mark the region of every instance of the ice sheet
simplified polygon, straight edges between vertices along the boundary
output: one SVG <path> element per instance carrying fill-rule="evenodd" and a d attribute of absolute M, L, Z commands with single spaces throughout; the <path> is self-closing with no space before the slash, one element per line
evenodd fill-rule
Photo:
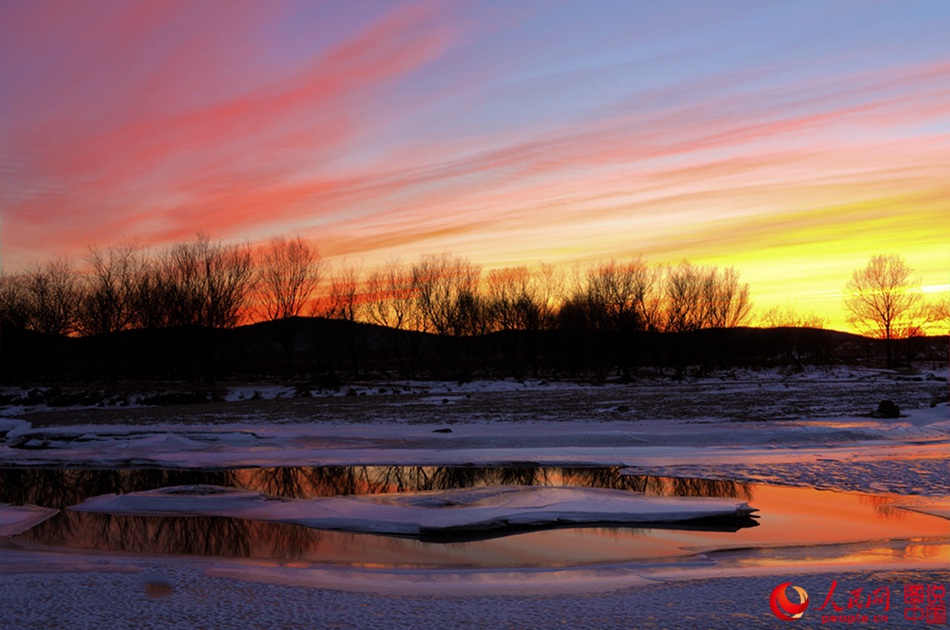
<path fill-rule="evenodd" d="M 876 461 L 913 458 L 939 458 L 945 456 L 950 442 L 950 430 L 926 424 L 925 429 L 935 429 L 939 434 L 908 433 L 857 440 L 827 432 L 812 436 L 804 426 L 738 427 L 722 423 L 705 426 L 650 426 L 621 423 L 579 424 L 456 425 L 450 433 L 433 433 L 432 427 L 397 426 L 380 424 L 369 427 L 331 427 L 312 425 L 265 427 L 177 426 L 155 427 L 84 427 L 12 431 L 6 442 L 0 445 L 0 463 L 8 465 L 133 466 L 157 466 L 173 468 L 219 468 L 257 466 L 334 465 L 455 465 L 466 464 L 491 465 L 526 461 L 544 465 L 683 466 L 695 464 L 747 464 L 813 463 L 819 461 Z M 727 443 L 740 438 L 748 443 Z"/>
<path fill-rule="evenodd" d="M 657 497 L 617 490 L 585 488 L 510 486 L 443 491 L 331 497 L 306 500 L 277 499 L 254 493 L 210 486 L 182 486 L 151 491 L 94 497 L 70 509 L 105 513 L 215 515 L 303 525 L 314 528 L 403 535 L 415 535 L 456 531 L 482 531 L 567 524 L 594 524 L 667 523 L 714 517 L 747 516 L 756 510 L 745 503 L 730 499 L 682 497 Z"/>
<path fill-rule="evenodd" d="M 59 510 L 30 505 L 13 505 L 0 503 L 0 537 L 14 536 L 23 532 L 57 514 Z"/>

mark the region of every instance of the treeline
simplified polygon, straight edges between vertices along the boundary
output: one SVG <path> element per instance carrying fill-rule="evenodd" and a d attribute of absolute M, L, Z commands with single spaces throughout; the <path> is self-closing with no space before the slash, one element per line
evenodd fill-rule
<path fill-rule="evenodd" d="M 410 262 L 391 260 L 370 270 L 345 262 L 330 271 L 314 244 L 301 238 L 276 238 L 259 247 L 219 242 L 202 235 L 154 253 L 126 244 L 89 249 L 82 261 L 51 260 L 0 278 L 0 319 L 4 328 L 2 377 L 6 380 L 100 377 L 216 379 L 235 374 L 250 375 L 397 372 L 406 376 L 539 373 L 568 374 L 592 370 L 626 377 L 641 366 L 666 367 L 678 373 L 745 360 L 787 362 L 826 361 L 840 344 L 821 329 L 823 322 L 813 315 L 799 316 L 792 308 L 772 309 L 759 316 L 759 324 L 788 330 L 766 337 L 739 331 L 753 320 L 749 288 L 735 269 L 683 262 L 672 266 L 652 265 L 642 257 L 596 263 L 567 272 L 546 264 L 485 270 L 463 257 L 446 253 L 423 255 Z M 871 351 L 849 349 L 850 356 L 872 355 Z"/>
<path fill-rule="evenodd" d="M 749 290 L 735 269 L 696 265 L 686 261 L 671 267 L 652 267 L 643 257 L 599 263 L 567 275 L 549 265 L 521 266 L 485 271 L 465 258 L 448 254 L 424 255 L 409 263 L 393 260 L 364 274 L 357 266 L 343 264 L 337 272 L 329 275 L 315 245 L 302 239 L 276 238 L 257 250 L 246 244 L 224 244 L 200 235 L 192 241 L 177 244 L 155 255 L 128 244 L 90 249 L 81 266 L 61 258 L 0 278 L 0 316 L 6 325 L 54 335 L 93 336 L 128 330 L 196 327 L 226 329 L 242 324 L 304 316 L 316 316 L 375 324 L 389 328 L 457 337 L 476 336 L 498 331 L 579 330 L 680 332 L 708 328 L 727 328 L 747 324 L 752 310 Z"/>

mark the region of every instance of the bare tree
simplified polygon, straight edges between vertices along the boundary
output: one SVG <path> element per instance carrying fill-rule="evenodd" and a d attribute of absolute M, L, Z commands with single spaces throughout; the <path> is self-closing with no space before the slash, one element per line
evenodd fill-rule
<path fill-rule="evenodd" d="M 10 275 L 0 272 L 0 322 L 20 328 L 28 327 L 30 320 L 30 307 L 27 292 L 27 278 L 24 274 Z"/>
<path fill-rule="evenodd" d="M 329 292 L 325 299 L 323 310 L 324 316 L 330 319 L 339 319 L 349 321 L 356 321 L 359 317 L 362 306 L 360 301 L 361 295 L 360 285 L 361 265 L 350 264 L 343 260 L 340 264 L 338 271 L 332 276 Z"/>
<path fill-rule="evenodd" d="M 204 264 L 207 271 L 206 281 L 208 306 L 207 326 L 221 328 L 231 328 L 238 325 L 247 314 L 248 299 L 253 285 L 253 260 L 249 245 L 227 245 L 217 244 L 209 247 L 205 252 Z"/>
<path fill-rule="evenodd" d="M 687 261 L 683 261 L 677 267 L 668 269 L 666 273 L 665 291 L 664 328 L 667 332 L 683 332 L 701 329 L 706 318 L 704 298 L 708 271 Z"/>
<path fill-rule="evenodd" d="M 681 332 L 706 328 L 730 328 L 740 326 L 749 320 L 752 306 L 748 284 L 739 282 L 739 273 L 731 267 L 721 271 L 715 266 L 699 266 L 684 260 L 675 267 L 667 270 L 665 304 L 665 330 L 672 332 Z"/>
<path fill-rule="evenodd" d="M 537 330 L 541 325 L 542 309 L 536 296 L 531 270 L 526 266 L 490 270 L 486 277 L 485 286 L 486 313 L 489 328 L 495 330 Z"/>
<path fill-rule="evenodd" d="M 85 277 L 85 289 L 78 307 L 78 328 L 84 335 L 95 335 L 116 332 L 130 328 L 135 320 L 135 300 L 137 284 L 144 270 L 144 263 L 136 245 L 129 243 L 109 247 L 104 250 L 91 246 L 85 259 L 90 267 Z"/>
<path fill-rule="evenodd" d="M 420 348 L 421 340 L 419 335 L 403 333 L 409 330 L 420 330 L 423 326 L 418 304 L 417 287 L 413 281 L 412 271 L 396 259 L 391 259 L 382 265 L 374 269 L 367 279 L 363 310 L 364 316 L 368 322 L 384 327 L 383 337 L 395 357 L 401 373 L 411 374 L 414 369 Z"/>
<path fill-rule="evenodd" d="M 365 316 L 369 322 L 388 328 L 402 330 L 417 328 L 420 323 L 416 317 L 415 306 L 417 299 L 417 288 L 413 284 L 411 272 L 397 259 L 393 259 L 371 271 L 367 280 L 365 310 Z"/>
<path fill-rule="evenodd" d="M 750 316 L 752 306 L 748 284 L 739 282 L 739 273 L 732 266 L 721 271 L 714 267 L 707 271 L 705 281 L 704 304 L 705 318 L 704 326 L 712 328 L 732 328 L 740 326 L 747 322 Z"/>
<path fill-rule="evenodd" d="M 193 244 L 176 244 L 162 254 L 157 261 L 152 273 L 146 279 L 148 287 L 140 286 L 139 297 L 145 297 L 147 290 L 150 302 L 148 317 L 160 327 L 197 327 L 205 324 L 203 289 L 203 272 L 200 260 L 199 249 L 206 246 L 205 242 L 199 241 Z"/>
<path fill-rule="evenodd" d="M 845 286 L 844 302 L 851 323 L 861 330 L 871 335 L 885 340 L 888 366 L 893 368 L 892 339 L 906 336 L 920 325 L 923 303 L 919 280 L 912 279 L 913 269 L 909 267 L 901 256 L 895 254 L 879 255 L 871 256 L 866 266 L 853 272 L 851 280 Z"/>
<path fill-rule="evenodd" d="M 595 327 L 607 330 L 647 330 L 651 325 L 651 320 L 655 319 L 656 302 L 655 293 L 655 274 L 642 256 L 626 262 L 609 261 L 588 269 L 586 277 L 586 297 L 589 313 Z"/>
<path fill-rule="evenodd" d="M 276 320 L 300 316 L 313 298 L 323 270 L 323 262 L 315 246 L 298 236 L 292 239 L 281 237 L 272 239 L 263 250 L 259 264 L 257 281 L 258 295 L 258 309 L 266 320 Z"/>
<path fill-rule="evenodd" d="M 228 245 L 213 242 L 206 235 L 200 234 L 192 242 L 177 244 L 160 257 L 153 272 L 145 282 L 156 295 L 150 307 L 160 309 L 162 314 L 149 318 L 163 325 L 177 327 L 199 326 L 217 328 L 228 328 L 236 326 L 246 314 L 248 298 L 253 284 L 253 268 L 250 247 L 246 245 Z M 139 295 L 143 288 L 140 284 Z"/>
<path fill-rule="evenodd" d="M 950 298 L 946 297 L 933 302 L 929 306 L 929 315 L 928 319 L 930 324 L 936 328 L 938 335 L 950 334 Z"/>
<path fill-rule="evenodd" d="M 563 275 L 559 269 L 550 264 L 540 263 L 534 267 L 520 266 L 491 270 L 485 277 L 483 295 L 486 321 L 485 328 L 492 330 L 522 330 L 533 331 L 552 328 L 556 323 L 556 318 L 563 301 L 564 284 Z"/>
<path fill-rule="evenodd" d="M 353 323 L 361 319 L 364 307 L 361 280 L 361 265 L 348 263 L 342 259 L 337 271 L 331 279 L 328 295 L 323 299 L 322 314 L 329 319 L 335 319 Z M 342 362 L 348 362 L 356 373 L 367 368 L 367 329 L 362 326 L 350 325 L 336 328 L 339 332 L 327 340 Z"/>
<path fill-rule="evenodd" d="M 566 329 L 571 330 L 583 340 L 588 331 L 608 332 L 608 335 L 596 334 L 582 343 L 582 347 L 595 348 L 601 362 L 608 357 L 625 378 L 630 378 L 630 368 L 636 363 L 641 337 L 638 333 L 651 329 L 654 316 L 656 297 L 656 273 L 641 256 L 625 261 L 612 260 L 589 267 L 581 273 L 577 271 L 573 296 L 562 310 L 563 315 L 562 322 Z"/>
<path fill-rule="evenodd" d="M 555 326 L 557 313 L 565 298 L 565 278 L 562 270 L 549 263 L 539 263 L 532 276 L 533 291 L 538 308 L 540 317 L 539 324 L 542 329 L 549 329 Z"/>
<path fill-rule="evenodd" d="M 157 257 L 150 256 L 144 259 L 142 267 L 134 281 L 132 301 L 132 327 L 151 330 L 171 326 L 170 315 L 170 309 L 166 297 L 167 284 L 164 275 L 164 264 L 167 253 Z"/>
<path fill-rule="evenodd" d="M 25 289 L 29 315 L 27 328 L 49 334 L 60 335 L 73 333 L 75 329 L 78 302 L 80 297 L 80 292 L 77 281 L 77 277 L 71 264 L 67 259 L 60 258 L 32 268 L 25 276 Z"/>
<path fill-rule="evenodd" d="M 824 328 L 828 322 L 813 312 L 800 313 L 793 304 L 786 304 L 783 306 L 774 306 L 761 313 L 758 318 L 759 325 L 768 328 L 778 328 L 782 327 L 797 328 Z"/>
<path fill-rule="evenodd" d="M 463 257 L 440 255 L 423 255 L 412 268 L 413 285 L 416 289 L 417 300 L 426 330 L 444 335 L 463 336 L 477 333 L 483 321 L 480 311 L 481 303 L 478 293 L 478 288 L 481 269 Z"/>

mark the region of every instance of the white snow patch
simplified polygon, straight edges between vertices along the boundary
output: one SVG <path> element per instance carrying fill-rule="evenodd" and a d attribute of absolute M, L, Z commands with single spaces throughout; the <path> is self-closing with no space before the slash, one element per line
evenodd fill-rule
<path fill-rule="evenodd" d="M 26 430 L 30 428 L 30 423 L 24 420 L 11 418 L 0 418 L 0 433 L 4 433 L 21 430 Z"/>
<path fill-rule="evenodd" d="M 264 400 L 269 400 L 294 396 L 296 389 L 284 386 L 266 385 L 256 386 L 252 385 L 231 387 L 223 399 L 228 402 L 257 399 Z"/>

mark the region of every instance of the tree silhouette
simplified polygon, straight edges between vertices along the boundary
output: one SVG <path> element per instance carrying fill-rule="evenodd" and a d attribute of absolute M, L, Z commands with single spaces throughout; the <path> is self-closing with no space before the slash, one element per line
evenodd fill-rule
<path fill-rule="evenodd" d="M 292 239 L 281 236 L 271 240 L 262 251 L 257 272 L 258 309 L 267 320 L 277 320 L 301 316 L 307 304 L 313 299 L 323 271 L 323 262 L 316 247 L 298 236 Z"/>
<path fill-rule="evenodd" d="M 929 318 L 936 327 L 940 334 L 950 334 L 950 298 L 945 297 L 930 304 L 930 314 Z"/>
<path fill-rule="evenodd" d="M 537 330 L 540 326 L 542 312 L 534 291 L 531 271 L 526 265 L 492 270 L 488 272 L 485 282 L 486 315 L 489 321 L 488 326 L 490 330 Z"/>
<path fill-rule="evenodd" d="M 173 323 L 180 326 L 200 326 L 212 328 L 232 328 L 238 324 L 245 312 L 253 281 L 252 259 L 249 247 L 244 245 L 230 245 L 212 241 L 208 236 L 200 233 L 192 242 L 176 244 L 162 259 L 160 265 L 166 291 L 165 297 L 174 315 Z"/>
<path fill-rule="evenodd" d="M 360 279 L 362 268 L 362 264 L 352 264 L 342 260 L 337 271 L 330 280 L 329 292 L 325 298 L 323 308 L 323 315 L 329 319 L 336 319 L 353 322 L 359 320 L 362 308 Z"/>
<path fill-rule="evenodd" d="M 761 313 L 758 318 L 758 325 L 769 328 L 789 327 L 790 328 L 822 328 L 827 324 L 826 320 L 813 312 L 800 313 L 793 304 L 787 303 L 782 306 L 773 306 Z"/>
<path fill-rule="evenodd" d="M 711 269 L 706 278 L 704 296 L 707 305 L 706 314 L 706 327 L 715 328 L 733 328 L 743 325 L 749 318 L 752 306 L 748 284 L 739 282 L 739 273 L 732 266 L 721 271 L 716 268 Z"/>
<path fill-rule="evenodd" d="M 420 313 L 417 307 L 417 290 L 411 271 L 397 259 L 391 259 L 370 273 L 367 282 L 364 311 L 368 322 L 383 327 L 386 343 L 396 360 L 400 374 L 411 375 L 419 350 L 420 335 L 404 334 L 408 330 L 419 330 L 422 326 Z"/>
<path fill-rule="evenodd" d="M 855 270 L 845 289 L 844 303 L 852 324 L 874 336 L 885 339 L 888 367 L 893 367 L 892 340 L 913 333 L 923 305 L 919 282 L 912 278 L 913 271 L 899 254 L 879 254 L 871 257 L 865 267 Z"/>
<path fill-rule="evenodd" d="M 0 321 L 15 327 L 27 328 L 30 322 L 31 311 L 27 293 L 27 277 L 23 274 L 10 275 L 0 272 Z"/>
<path fill-rule="evenodd" d="M 257 262 L 255 285 L 255 304 L 253 309 L 259 316 L 270 321 L 280 321 L 278 333 L 284 353 L 286 373 L 291 374 L 293 367 L 293 355 L 299 332 L 299 317 L 305 313 L 308 306 L 311 313 L 314 309 L 312 303 L 322 275 L 323 263 L 316 246 L 298 236 L 292 239 L 281 236 L 270 240 L 260 253 Z"/>
<path fill-rule="evenodd" d="M 666 274 L 665 297 L 665 324 L 664 329 L 668 332 L 685 332 L 702 328 L 705 318 L 703 297 L 706 271 L 687 261 L 683 261 L 677 267 L 669 269 Z"/>
<path fill-rule="evenodd" d="M 136 289 L 136 284 L 146 266 L 136 246 L 130 242 L 102 249 L 91 246 L 86 257 L 89 269 L 85 277 L 85 288 L 78 307 L 78 328 L 84 335 L 99 335 L 116 332 L 130 328 L 133 324 Z"/>
<path fill-rule="evenodd" d="M 355 323 L 364 321 L 364 302 L 365 288 L 362 279 L 362 263 L 349 263 L 344 259 L 339 262 L 338 269 L 331 278 L 329 290 L 324 298 L 321 313 L 324 318 L 344 321 L 350 324 L 342 328 L 342 335 L 335 335 L 328 339 L 332 348 L 331 352 L 337 356 L 340 366 L 348 362 L 356 374 L 361 369 L 365 372 L 367 368 L 367 332 L 365 327 L 351 325 Z"/>
<path fill-rule="evenodd" d="M 596 329 L 622 331 L 629 330 L 645 330 L 654 325 L 657 302 L 655 294 L 656 274 L 647 264 L 645 259 L 641 256 L 628 261 L 620 262 L 611 260 L 588 269 L 585 285 L 585 296 L 590 316 Z"/>
<path fill-rule="evenodd" d="M 35 267 L 26 273 L 24 286 L 28 309 L 28 328 L 52 335 L 62 335 L 74 332 L 76 323 L 77 304 L 81 295 L 77 278 L 70 262 L 66 259 L 60 258 Z"/>
<path fill-rule="evenodd" d="M 418 329 L 421 325 L 418 321 L 415 305 L 417 297 L 411 274 L 398 259 L 393 259 L 371 271 L 367 281 L 367 295 L 365 301 L 365 315 L 370 323 L 396 330 Z"/>
<path fill-rule="evenodd" d="M 450 335 L 456 337 L 476 334 L 482 322 L 480 310 L 482 306 L 478 293 L 481 267 L 470 262 L 465 257 L 444 254 L 440 255 L 424 255 L 411 267 L 419 308 L 423 316 L 426 330 L 443 335 Z"/>
<path fill-rule="evenodd" d="M 716 267 L 697 266 L 687 260 L 668 270 L 666 278 L 666 313 L 665 330 L 669 332 L 683 332 L 705 328 L 731 328 L 743 325 L 749 318 L 752 306 L 748 284 L 739 282 L 739 274 L 732 266 L 721 271 Z"/>
<path fill-rule="evenodd" d="M 708 333 L 703 329 L 733 329 L 750 321 L 751 302 L 748 284 L 740 281 L 738 270 L 684 261 L 671 267 L 651 265 L 642 257 L 577 265 L 571 278 L 550 263 L 489 270 L 453 253 L 424 254 L 410 264 L 391 260 L 362 277 L 360 265 L 343 262 L 330 274 L 313 243 L 298 237 L 279 237 L 256 247 L 223 243 L 199 233 L 195 238 L 153 253 L 125 244 L 90 249 L 79 269 L 62 259 L 35 265 L 13 275 L 0 273 L 0 321 L 25 344 L 18 358 L 36 355 L 28 346 L 43 338 L 68 350 L 48 352 L 58 370 L 117 370 L 109 377 L 147 374 L 196 376 L 201 368 L 210 380 L 233 370 L 248 370 L 255 352 L 268 357 L 251 369 L 272 369 L 274 341 L 282 345 L 287 372 L 350 365 L 357 371 L 397 366 L 402 374 L 413 375 L 417 369 L 452 371 L 460 378 L 479 368 L 494 369 L 505 363 L 514 375 L 526 371 L 597 368 L 602 379 L 609 367 L 624 375 L 649 360 L 662 367 L 720 363 L 730 358 L 737 335 L 728 331 Z M 901 318 L 892 304 L 863 322 L 855 313 L 862 298 L 885 298 L 885 292 L 871 288 L 864 271 L 849 286 L 853 322 L 885 339 L 921 335 L 926 327 L 947 326 L 947 300 L 925 306 L 919 289 L 901 294 L 912 303 Z M 813 315 L 800 315 L 789 306 L 766 311 L 757 320 L 771 327 L 822 327 L 825 322 Z M 230 333 L 241 323 L 275 321 L 244 332 Z M 314 313 L 338 321 L 303 320 Z M 231 343 L 243 335 L 254 343 Z M 63 335 L 90 338 L 81 340 L 54 338 Z"/>

